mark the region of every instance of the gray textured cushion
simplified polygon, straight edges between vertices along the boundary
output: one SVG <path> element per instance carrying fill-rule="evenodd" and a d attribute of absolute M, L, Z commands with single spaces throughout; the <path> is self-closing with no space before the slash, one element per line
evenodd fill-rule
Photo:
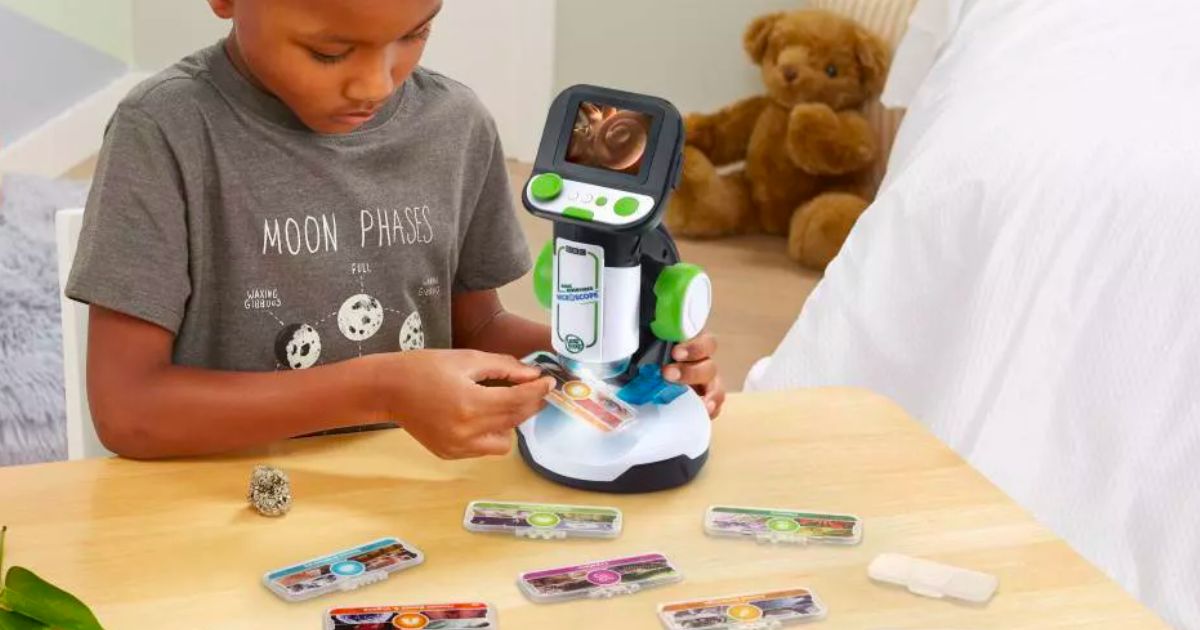
<path fill-rule="evenodd" d="M 84 183 L 9 174 L 4 177 L 0 190 L 0 465 L 22 464 L 64 459 L 66 455 L 65 422 L 60 319 L 54 225 L 54 215 L 57 209 L 82 205 L 88 188 Z"/>

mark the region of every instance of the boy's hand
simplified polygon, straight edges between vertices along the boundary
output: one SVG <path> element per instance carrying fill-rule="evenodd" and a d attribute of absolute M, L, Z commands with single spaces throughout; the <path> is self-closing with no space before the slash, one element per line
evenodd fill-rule
<path fill-rule="evenodd" d="M 540 378 L 540 370 L 524 364 L 513 357 L 470 350 L 421 350 L 397 354 L 382 355 L 377 386 L 382 395 L 388 416 L 395 419 L 428 450 L 444 459 L 457 459 L 489 455 L 502 455 L 512 450 L 513 429 L 540 410 L 554 383 L 551 377 Z M 507 381 L 514 385 L 493 387 L 481 385 L 482 381 Z"/>
<path fill-rule="evenodd" d="M 726 393 L 713 358 L 717 345 L 715 337 L 706 331 L 692 339 L 674 347 L 672 357 L 676 362 L 663 368 L 664 379 L 692 386 L 703 398 L 710 417 L 715 418 L 719 415 L 725 399 Z"/>

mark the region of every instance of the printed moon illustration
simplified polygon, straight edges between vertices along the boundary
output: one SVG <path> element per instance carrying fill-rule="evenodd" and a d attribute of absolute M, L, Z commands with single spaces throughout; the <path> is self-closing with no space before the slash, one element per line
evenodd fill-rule
<path fill-rule="evenodd" d="M 384 314 L 383 309 L 378 300 L 366 294 L 358 294 L 347 299 L 340 307 L 337 318 L 339 329 L 343 335 L 352 341 L 362 341 L 370 338 L 379 330 L 382 324 Z"/>
<path fill-rule="evenodd" d="M 278 361 L 292 369 L 307 369 L 315 365 L 319 359 L 322 347 L 319 334 L 312 326 L 305 324 L 291 324 L 283 328 L 278 335 L 275 342 L 275 354 Z"/>
<path fill-rule="evenodd" d="M 399 344 L 402 351 L 416 350 L 423 349 L 425 346 L 422 321 L 420 316 L 419 311 L 415 311 L 407 317 L 402 326 L 399 335 Z"/>

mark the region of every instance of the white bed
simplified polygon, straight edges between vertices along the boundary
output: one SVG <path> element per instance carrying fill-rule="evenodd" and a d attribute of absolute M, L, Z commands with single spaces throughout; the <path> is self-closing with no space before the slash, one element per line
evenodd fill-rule
<path fill-rule="evenodd" d="M 898 55 L 896 74 L 916 87 L 882 189 L 773 357 L 759 364 L 746 384 L 752 390 L 832 385 L 864 386 L 895 399 L 1009 494 L 1175 627 L 1200 629 L 1200 4 L 1192 0 L 973 0 L 924 0 L 927 15 L 947 16 L 947 40 L 927 73 L 914 61 L 920 54 Z"/>

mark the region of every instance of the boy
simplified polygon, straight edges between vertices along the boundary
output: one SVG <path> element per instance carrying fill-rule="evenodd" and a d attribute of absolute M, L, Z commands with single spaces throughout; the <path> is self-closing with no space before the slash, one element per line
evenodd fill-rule
<path fill-rule="evenodd" d="M 539 409 L 553 382 L 514 358 L 549 346 L 548 327 L 505 313 L 494 290 L 528 272 L 530 257 L 514 216 L 503 157 L 493 122 L 467 88 L 417 65 L 440 0 L 208 0 L 215 14 L 234 23 L 227 40 L 195 54 L 141 85 L 123 102 L 109 123 L 67 295 L 90 304 L 88 391 L 95 426 L 105 447 L 129 458 L 157 458 L 217 453 L 307 434 L 396 420 L 430 451 L 447 459 L 503 453 L 511 449 L 512 429 Z M 714 340 L 706 335 L 680 346 L 667 376 L 698 388 L 715 417 L 725 396 L 713 363 Z M 508 381 L 510 387 L 484 387 L 484 380 Z"/>

